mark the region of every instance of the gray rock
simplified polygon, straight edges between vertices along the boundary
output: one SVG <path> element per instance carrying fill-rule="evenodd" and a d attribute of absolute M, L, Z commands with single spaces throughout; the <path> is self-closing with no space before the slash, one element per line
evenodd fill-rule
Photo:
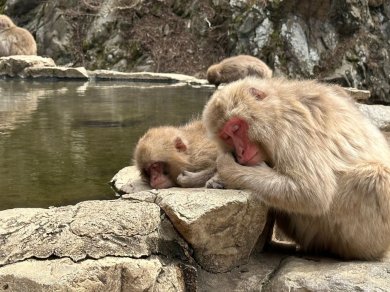
<path fill-rule="evenodd" d="M 131 194 L 145 190 L 149 190 L 152 188 L 148 184 L 141 179 L 140 174 L 136 167 L 137 166 L 129 166 L 122 169 L 111 179 L 110 184 L 114 190 L 117 195 L 127 194 Z"/>
<path fill-rule="evenodd" d="M 87 260 L 77 263 L 69 259 L 37 260 L 29 260 L 5 266 L 0 268 L 0 282 L 3 289 L 11 291 L 117 291 L 185 291 L 184 277 L 180 268 L 175 265 L 165 265 L 158 258 L 152 257 L 148 259 L 138 259 L 111 257 L 107 257 L 99 260 Z"/>
<path fill-rule="evenodd" d="M 175 227 L 184 238 L 194 248 L 194 256 L 197 261 L 204 269 L 214 272 L 225 272 L 247 261 L 264 227 L 268 209 L 255 196 L 248 192 L 235 190 L 187 189 L 173 188 L 159 191 L 157 195 L 157 202 L 167 215 Z"/>
<path fill-rule="evenodd" d="M 106 70 L 96 70 L 89 72 L 90 76 L 98 80 L 125 80 L 137 82 L 163 83 L 167 84 L 180 83 L 194 85 L 209 85 L 207 80 L 194 78 L 196 77 L 181 74 L 167 73 L 140 72 L 129 73 L 121 72 Z"/>
<path fill-rule="evenodd" d="M 283 262 L 277 272 L 266 286 L 264 291 L 355 291 L 390 291 L 390 263 L 389 258 L 382 262 L 342 262 L 329 259 L 316 259 L 310 260 L 295 258 L 292 257 Z"/>
<path fill-rule="evenodd" d="M 81 17 L 75 7 L 74 2 L 70 1 L 54 1 L 46 2 L 42 1 L 42 4 L 30 11 L 30 14 L 32 26 L 30 30 L 35 33 L 35 36 L 38 48 L 38 55 L 49 56 L 55 60 L 57 64 L 65 65 L 66 64 L 73 64 L 74 60 L 73 59 L 75 48 L 79 48 L 82 42 L 79 35 L 75 34 L 74 26 L 76 25 L 75 18 Z M 77 22 L 77 26 L 80 28 L 83 24 Z M 85 14 L 82 19 L 86 20 Z"/>
<path fill-rule="evenodd" d="M 368 100 L 371 94 L 370 95 L 370 91 L 366 90 L 361 90 L 354 88 L 344 87 L 344 91 L 345 89 L 355 100 L 360 101 L 364 101 Z"/>
<path fill-rule="evenodd" d="M 128 199 L 109 201 L 87 201 L 73 206 L 45 209 L 13 209 L 0 212 L 0 288 L 10 291 L 202 291 L 290 291 L 294 290 L 315 291 L 390 291 L 390 256 L 379 262 L 345 262 L 324 258 L 296 258 L 291 250 L 282 254 L 253 251 L 253 247 L 264 223 L 266 208 L 246 191 L 171 188 L 164 190 L 146 190 L 128 195 Z M 128 168 L 124 173 L 137 180 L 135 168 Z M 179 236 L 176 230 L 186 239 L 193 249 Z M 161 212 L 161 208 L 171 221 Z"/>
<path fill-rule="evenodd" d="M 124 191 L 128 190 L 130 194 L 123 195 L 122 198 L 152 202 L 156 202 L 162 209 L 182 236 L 194 248 L 194 256 L 197 261 L 204 269 L 215 272 L 225 272 L 247 261 L 264 227 L 268 209 L 253 195 L 248 192 L 233 190 L 193 189 L 174 188 L 158 190 L 149 190 L 137 192 L 141 183 L 138 171 L 135 167 L 127 167 L 119 171 L 112 180 L 115 188 Z M 263 246 L 256 246 L 261 250 Z"/>
<path fill-rule="evenodd" d="M 383 131 L 390 131 L 390 106 L 379 105 L 375 105 L 357 104 L 358 107 L 363 113 L 365 115 L 380 129 Z"/>
<path fill-rule="evenodd" d="M 54 60 L 50 58 L 46 58 L 38 56 L 33 56 L 20 55 L 16 56 L 0 57 L 0 76 L 8 76 L 10 77 L 21 76 L 26 68 L 45 67 L 50 67 L 55 66 Z"/>
<path fill-rule="evenodd" d="M 58 67 L 30 67 L 25 69 L 22 74 L 22 77 L 35 78 L 50 78 L 71 79 L 84 79 L 88 80 L 88 74 L 85 68 L 81 67 L 77 68 L 63 67 L 56 66 Z"/>
<path fill-rule="evenodd" d="M 279 267 L 284 257 L 276 254 L 256 254 L 251 256 L 248 263 L 235 268 L 228 272 L 216 274 L 214 273 L 209 273 L 203 270 L 199 270 L 198 285 L 200 292 L 219 291 L 239 292 L 244 291 L 264 291 L 263 288 L 273 274 Z"/>
<path fill-rule="evenodd" d="M 281 32 L 282 36 L 289 45 L 290 49 L 294 56 L 304 67 L 301 68 L 307 76 L 312 76 L 313 72 L 314 66 L 318 64 L 319 60 L 319 56 L 315 49 L 311 48 L 306 37 L 305 31 L 307 30 L 304 23 L 302 23 L 298 17 L 288 18 L 287 22 L 282 25 Z M 290 68 L 290 72 L 294 72 L 294 68 Z"/>
<path fill-rule="evenodd" d="M 166 246 L 171 241 L 177 242 L 177 238 L 167 239 L 173 234 L 160 215 L 160 208 L 152 203 L 122 200 L 114 201 L 89 201 L 80 203 L 74 206 L 46 209 L 11 209 L 0 212 L 0 265 L 11 263 L 32 258 L 47 258 L 51 256 L 72 258 L 75 262 L 89 257 L 94 258 L 101 258 L 107 256 L 129 256 L 137 258 L 148 256 L 159 251 L 160 246 L 159 239 L 166 233 L 170 235 L 164 241 Z"/>

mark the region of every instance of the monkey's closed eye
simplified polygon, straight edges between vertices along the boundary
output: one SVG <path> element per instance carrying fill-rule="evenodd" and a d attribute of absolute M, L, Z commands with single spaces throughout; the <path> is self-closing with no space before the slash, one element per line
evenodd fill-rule
<path fill-rule="evenodd" d="M 141 172 L 141 178 L 145 181 L 149 181 L 150 179 L 150 175 L 148 171 L 149 170 L 143 169 Z"/>

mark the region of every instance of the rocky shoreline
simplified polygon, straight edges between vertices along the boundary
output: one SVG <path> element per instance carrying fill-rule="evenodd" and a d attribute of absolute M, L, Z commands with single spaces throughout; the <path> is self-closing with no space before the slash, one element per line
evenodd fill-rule
<path fill-rule="evenodd" d="M 169 85 L 181 85 L 204 86 L 215 87 L 209 83 L 204 79 L 198 79 L 192 76 L 170 73 L 164 73 L 142 72 L 128 73 L 106 70 L 101 70 L 89 71 L 82 67 L 71 67 L 57 66 L 52 59 L 38 56 L 10 56 L 10 57 L 0 57 L 0 77 L 6 78 L 45 79 L 75 80 L 96 81 L 125 81 L 134 82 L 155 83 Z"/>
<path fill-rule="evenodd" d="M 350 261 L 346 262 L 328 258 L 313 257 L 292 252 L 262 252 L 264 239 L 261 233 L 264 227 L 267 208 L 249 192 L 233 190 L 188 189 L 174 188 L 163 190 L 153 190 L 143 183 L 136 168 L 131 166 L 123 169 L 112 179 L 113 188 L 122 198 L 106 201 L 85 201 L 73 206 L 0 210 L 0 288 L 10 291 L 237 291 L 289 291 L 294 290 L 317 291 L 390 291 L 390 254 L 381 261 L 372 262 Z M 34 56 L 0 57 L 0 75 L 4 78 L 25 78 L 97 81 L 102 80 L 127 80 L 131 82 L 150 82 L 168 85 L 209 86 L 207 81 L 179 74 L 128 73 L 101 70 L 89 72 L 83 68 L 57 67 L 52 59 Z M 390 108 L 385 106 L 356 104 L 382 131 L 390 131 Z"/>
<path fill-rule="evenodd" d="M 264 224 L 266 208 L 253 196 L 245 191 L 173 188 L 164 190 L 152 190 L 143 184 L 135 167 L 127 167 L 118 173 L 112 181 L 118 191 L 129 193 L 116 200 L 82 202 L 76 205 L 45 209 L 36 208 L 4 210 L 0 212 L 0 283 L 3 290 L 16 291 L 137 291 L 288 291 L 302 289 L 306 291 L 388 291 L 390 287 L 390 255 L 382 261 L 372 262 L 349 261 L 345 262 L 329 258 L 312 257 L 293 253 L 260 252 L 262 245 L 262 237 L 258 237 Z"/>

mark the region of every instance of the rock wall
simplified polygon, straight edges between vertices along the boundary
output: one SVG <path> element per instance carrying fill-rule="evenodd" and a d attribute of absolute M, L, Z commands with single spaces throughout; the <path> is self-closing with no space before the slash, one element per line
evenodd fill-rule
<path fill-rule="evenodd" d="M 23 0 L 7 0 L 3 6 L 3 11 L 14 19 L 18 25 L 28 28 L 36 38 L 40 55 L 53 58 L 58 65 L 83 66 L 90 70 L 99 69 L 110 69 L 122 71 L 140 71 L 173 72 L 195 75 L 203 77 L 208 66 L 227 56 L 239 54 L 250 54 L 261 58 L 274 69 L 276 74 L 297 78 L 316 78 L 371 91 L 371 102 L 390 103 L 390 43 L 390 1 L 376 0 L 291 0 L 287 1 L 279 0 L 246 1 L 240 0 L 207 0 L 189 1 L 165 0 L 161 1 L 143 0 L 130 1 L 118 0 L 27 1 Z"/>

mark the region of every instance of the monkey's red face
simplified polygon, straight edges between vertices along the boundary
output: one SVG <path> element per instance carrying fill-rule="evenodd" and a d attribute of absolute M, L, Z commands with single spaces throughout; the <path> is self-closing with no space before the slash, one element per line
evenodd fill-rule
<path fill-rule="evenodd" d="M 251 142 L 248 137 L 248 131 L 249 127 L 246 121 L 239 118 L 233 118 L 226 122 L 219 134 L 219 137 L 228 145 L 233 148 L 237 159 L 240 164 L 250 166 L 257 165 L 265 160 L 264 153 L 260 150 L 258 146 Z"/>
<path fill-rule="evenodd" d="M 152 188 L 159 189 L 169 188 L 174 186 L 174 185 L 173 181 L 169 178 L 169 174 L 167 169 L 167 165 L 163 162 L 153 162 L 145 171 L 145 176 L 149 181 L 149 183 Z"/>

